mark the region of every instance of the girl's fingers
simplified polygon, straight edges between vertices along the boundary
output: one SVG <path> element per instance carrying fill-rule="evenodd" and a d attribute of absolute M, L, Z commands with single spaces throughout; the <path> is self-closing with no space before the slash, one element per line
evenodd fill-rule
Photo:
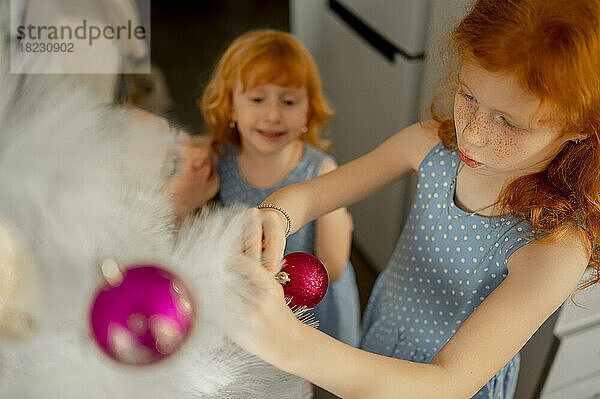
<path fill-rule="evenodd" d="M 244 248 L 244 254 L 245 254 L 255 260 L 260 262 L 261 257 L 262 253 L 262 242 L 263 230 L 260 212 L 256 208 L 248 209 L 248 212 L 252 221 L 250 228 L 250 232 L 246 238 L 246 242 Z"/>
<path fill-rule="evenodd" d="M 258 261 L 262 260 L 263 266 L 273 275 L 279 271 L 281 260 L 284 254 L 285 244 L 284 228 L 280 217 L 276 212 L 269 210 L 261 210 L 254 208 L 247 210 L 250 219 L 249 228 L 244 246 L 243 253 Z"/>
<path fill-rule="evenodd" d="M 256 261 L 260 262 L 260 258 L 262 253 L 262 227 L 261 223 L 255 223 L 248 237 L 247 246 L 244 253 Z"/>
<path fill-rule="evenodd" d="M 277 273 L 280 269 L 280 264 L 284 254 L 285 244 L 285 238 L 281 228 L 281 222 L 280 217 L 275 211 L 268 210 L 261 211 L 262 216 L 263 234 L 262 238 L 263 254 L 263 265 L 273 274 Z"/>
<path fill-rule="evenodd" d="M 270 270 L 264 267 L 256 267 L 249 271 L 248 278 L 252 281 L 255 286 L 259 287 L 263 295 L 268 295 L 266 296 L 274 295 L 277 297 L 283 297 L 283 290 L 281 284 L 277 282 Z"/>

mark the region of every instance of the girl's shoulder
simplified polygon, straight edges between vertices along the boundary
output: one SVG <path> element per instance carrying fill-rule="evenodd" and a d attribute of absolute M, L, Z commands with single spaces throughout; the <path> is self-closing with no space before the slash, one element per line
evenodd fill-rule
<path fill-rule="evenodd" d="M 302 158 L 305 158 L 309 162 L 313 162 L 322 163 L 325 159 L 334 160 L 334 156 L 318 148 L 307 142 L 303 142 L 304 148 L 304 153 Z"/>
<path fill-rule="evenodd" d="M 552 240 L 533 240 L 513 253 L 508 264 L 510 273 L 539 273 L 539 275 L 546 275 L 554 273 L 578 274 L 577 281 L 589 263 L 590 253 L 589 243 L 585 232 L 580 226 L 570 226 L 559 236 Z"/>
<path fill-rule="evenodd" d="M 425 121 L 423 122 L 418 122 L 400 131 L 390 138 L 384 145 L 389 143 L 393 148 L 396 157 L 404 160 L 406 167 L 410 168 L 413 172 L 417 172 L 425 159 L 429 154 L 439 146 L 441 147 L 441 142 L 437 134 L 438 123 L 434 121 Z"/>
<path fill-rule="evenodd" d="M 326 152 L 318 148 L 307 142 L 304 142 L 304 153 L 302 158 L 305 163 L 310 164 L 316 168 L 317 172 L 315 176 L 324 174 L 336 168 L 337 164 L 333 155 Z"/>
<path fill-rule="evenodd" d="M 412 139 L 410 151 L 408 152 L 407 156 L 411 163 L 411 167 L 417 172 L 427 157 L 437 155 L 444 149 L 440 139 L 437 134 L 438 123 L 432 120 L 429 121 L 420 122 L 412 126 L 408 137 Z"/>

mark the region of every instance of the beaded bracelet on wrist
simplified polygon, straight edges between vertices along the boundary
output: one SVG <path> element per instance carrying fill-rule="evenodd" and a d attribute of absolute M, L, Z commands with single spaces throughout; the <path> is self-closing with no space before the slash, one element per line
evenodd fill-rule
<path fill-rule="evenodd" d="M 287 238 L 288 237 L 291 230 L 291 219 L 285 210 L 278 206 L 273 204 L 267 203 L 265 204 L 261 204 L 256 208 L 259 209 L 264 209 L 266 208 L 275 210 L 281 213 L 285 218 L 287 222 L 287 226 L 285 234 L 285 238 Z"/>

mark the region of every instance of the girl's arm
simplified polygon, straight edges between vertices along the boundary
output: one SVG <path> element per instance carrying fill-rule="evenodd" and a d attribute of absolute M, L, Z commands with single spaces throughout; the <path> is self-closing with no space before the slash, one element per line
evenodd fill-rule
<path fill-rule="evenodd" d="M 573 228 L 561 239 L 551 243 L 532 242 L 516 251 L 509 260 L 509 275 L 468 318 L 429 364 L 422 364 L 375 355 L 346 345 L 296 320 L 283 301 L 282 290 L 269 272 L 259 266 L 254 271 L 254 278 L 264 289 L 247 328 L 237 330 L 232 338 L 246 349 L 283 370 L 304 378 L 344 398 L 465 398 L 473 395 L 515 355 L 540 326 L 562 303 L 578 282 L 587 264 L 589 252 L 585 244 L 584 233 L 577 228 Z"/>
<path fill-rule="evenodd" d="M 262 202 L 278 205 L 287 212 L 291 220 L 291 234 L 307 223 L 338 208 L 346 206 L 366 197 L 417 170 L 422 160 L 438 141 L 435 123 L 431 121 L 412 125 L 393 136 L 371 152 L 330 172 L 309 181 L 291 185 L 277 191 Z M 285 243 L 281 237 L 286 228 L 287 222 L 283 215 L 270 209 L 261 211 L 265 232 L 264 253 L 265 265 L 272 271 L 276 269 L 282 254 Z"/>
<path fill-rule="evenodd" d="M 343 273 L 350 257 L 350 251 L 352 236 L 352 218 L 344 206 L 318 218 L 316 222 L 315 247 L 316 256 L 322 261 L 328 272 L 330 283 L 337 281 Z M 320 175 L 327 173 L 335 169 L 337 166 L 333 160 L 326 159 L 321 168 Z"/>

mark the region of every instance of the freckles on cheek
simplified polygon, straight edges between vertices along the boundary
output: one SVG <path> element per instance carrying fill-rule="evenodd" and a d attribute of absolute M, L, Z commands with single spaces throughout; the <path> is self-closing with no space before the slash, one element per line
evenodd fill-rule
<path fill-rule="evenodd" d="M 494 150 L 493 151 L 496 158 L 502 160 L 510 158 L 515 154 L 519 152 L 517 143 L 514 137 L 510 137 L 505 134 L 501 134 L 495 141 L 493 146 Z"/>
<path fill-rule="evenodd" d="M 463 101 L 456 99 L 454 106 L 454 113 L 455 127 L 457 131 L 463 130 L 467 123 L 467 120 L 470 113 L 470 106 Z"/>

